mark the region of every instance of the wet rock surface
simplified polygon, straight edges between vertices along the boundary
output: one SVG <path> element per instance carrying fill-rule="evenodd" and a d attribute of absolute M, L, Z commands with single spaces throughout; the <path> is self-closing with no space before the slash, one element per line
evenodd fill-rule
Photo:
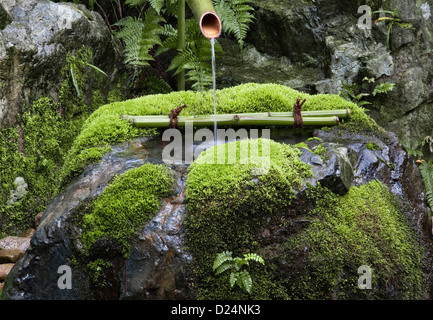
<path fill-rule="evenodd" d="M 433 26 L 432 22 L 433 1 L 394 0 L 386 2 L 367 2 L 373 11 L 384 10 L 398 12 L 400 20 L 410 24 L 405 28 L 394 25 L 387 41 L 389 24 L 382 22 L 372 24 L 372 28 L 368 30 L 358 28 L 358 21 L 363 14 L 357 12 L 361 3 L 348 0 L 344 1 L 325 0 L 286 2 L 275 0 L 260 0 L 253 3 L 256 18 L 251 25 L 243 50 L 234 50 L 229 48 L 237 48 L 235 44 L 227 44 L 225 39 L 221 43 L 228 55 L 223 55 L 217 59 L 219 75 L 218 83 L 219 87 L 248 82 L 271 82 L 287 85 L 308 93 L 326 93 L 339 94 L 342 89 L 342 80 L 348 83 L 362 83 L 365 77 L 376 79 L 375 85 L 387 82 L 396 84 L 394 90 L 384 95 L 371 96 L 367 99 L 375 104 L 366 107 L 372 110 L 369 115 L 377 121 L 386 130 L 394 132 L 401 138 L 406 137 L 421 140 L 426 136 L 431 135 L 432 119 L 432 105 L 431 75 L 433 67 L 430 51 L 433 41 Z M 375 13 L 372 20 L 379 18 Z"/>
<path fill-rule="evenodd" d="M 24 256 L 15 264 L 6 279 L 2 299 L 193 299 L 196 295 L 191 267 L 192 257 L 185 248 L 183 223 L 187 210 L 184 195 L 187 165 L 172 166 L 175 172 L 176 190 L 173 196 L 162 201 L 160 210 L 150 222 L 140 230 L 137 237 L 132 240 L 130 253 L 127 259 L 122 257 L 120 251 L 107 241 L 99 242 L 100 251 L 113 262 L 109 285 L 102 289 L 95 287 L 87 273 L 70 263 L 82 246 L 76 237 L 81 233 L 73 213 L 82 200 L 89 201 L 102 192 L 112 177 L 148 162 L 161 164 L 161 151 L 166 144 L 156 137 L 139 139 L 118 145 L 98 163 L 90 166 L 48 206 Z M 334 193 L 343 194 L 351 187 L 364 184 L 374 179 L 384 182 L 405 206 L 405 213 L 423 239 L 429 258 L 431 250 L 428 209 L 423 200 L 423 185 L 416 166 L 393 135 L 387 134 L 380 139 L 371 136 L 346 132 L 345 134 L 316 130 L 313 134 L 321 140 L 313 139 L 305 141 L 309 150 L 304 149 L 301 159 L 312 166 L 313 176 L 308 182 L 326 184 Z M 71 265 L 73 285 L 71 289 L 59 289 L 58 282 L 59 277 L 58 268 L 63 265 Z M 272 231 L 264 231 L 263 236 L 271 242 L 289 231 L 280 226 Z M 293 228 L 304 228 L 310 221 L 299 216 L 293 224 Z M 319 155 L 313 152 L 320 144 L 326 148 L 326 152 Z"/>
<path fill-rule="evenodd" d="M 56 3 L 46 0 L 41 1 L 29 0 L 4 0 L 0 6 L 0 69 L 1 73 L 0 108 L 0 118 L 5 124 L 16 125 L 16 115 L 21 111 L 22 101 L 26 102 L 33 101 L 43 95 L 47 95 L 56 100 L 62 75 L 60 71 L 65 64 L 66 53 L 72 53 L 84 46 L 91 48 L 94 56 L 94 64 L 106 72 L 108 76 L 106 82 L 107 89 L 118 79 L 121 62 L 121 49 L 119 44 L 114 41 L 110 31 L 100 15 L 93 11 L 87 10 L 84 5 L 77 5 L 70 3 Z"/>

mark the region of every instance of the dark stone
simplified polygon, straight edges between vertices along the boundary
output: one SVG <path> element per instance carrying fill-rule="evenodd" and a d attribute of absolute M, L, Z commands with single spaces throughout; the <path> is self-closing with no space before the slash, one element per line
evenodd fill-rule
<path fill-rule="evenodd" d="M 300 158 L 303 162 L 310 164 L 313 173 L 313 177 L 306 180 L 306 182 L 310 182 L 314 187 L 318 182 L 324 187 L 326 187 L 336 194 L 343 195 L 350 189 L 354 175 L 352 166 L 347 154 L 347 149 L 343 147 L 335 147 L 329 144 L 327 153 L 322 157 L 327 160 L 323 160 L 321 156 L 315 154 L 309 150 L 303 149 Z"/>
<path fill-rule="evenodd" d="M 7 25 L 12 21 L 12 19 L 8 13 L 4 8 L 2 4 L 0 4 L 0 30 L 3 30 L 6 26 Z"/>

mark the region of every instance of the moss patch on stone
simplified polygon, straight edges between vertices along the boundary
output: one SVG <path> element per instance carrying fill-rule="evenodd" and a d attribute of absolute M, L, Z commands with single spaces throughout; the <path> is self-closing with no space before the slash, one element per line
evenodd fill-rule
<path fill-rule="evenodd" d="M 373 181 L 359 187 L 352 187 L 346 195 L 338 196 L 321 187 L 311 190 L 310 199 L 315 202 L 315 208 L 307 214 L 312 223 L 306 230 L 292 237 L 280 246 L 278 258 L 286 265 L 292 266 L 288 272 L 280 273 L 281 281 L 291 299 L 423 299 L 425 292 L 423 272 L 424 252 L 417 240 L 416 234 L 410 228 L 407 220 L 400 210 L 397 201 L 385 185 L 378 181 Z M 362 290 L 358 288 L 358 268 L 363 265 L 370 266 L 372 275 L 372 290 Z"/>
<path fill-rule="evenodd" d="M 289 207 L 297 189 L 301 186 L 304 178 L 311 175 L 310 167 L 298 159 L 300 151 L 290 146 L 277 143 L 270 139 L 248 140 L 250 151 L 257 147 L 261 154 L 263 150 L 263 143 L 269 143 L 270 157 L 269 166 L 265 165 L 250 152 L 248 165 L 240 163 L 239 152 L 241 148 L 241 141 L 229 143 L 224 146 L 235 145 L 238 152 L 237 162 L 233 164 L 214 164 L 216 146 L 207 150 L 191 165 L 187 180 L 186 193 L 188 204 L 188 215 L 186 219 L 186 242 L 195 259 L 195 274 L 199 283 L 199 298 L 212 299 L 243 299 L 249 297 L 238 288 L 229 289 L 228 280 L 223 277 L 214 277 L 212 273 L 212 264 L 217 254 L 227 250 L 232 251 L 235 256 L 240 256 L 249 252 L 253 253 L 260 248 L 257 239 L 257 235 L 267 218 L 279 211 Z M 285 297 L 285 293 L 279 290 L 279 284 L 272 281 L 272 275 L 266 270 L 253 267 L 250 271 L 253 281 L 252 298 L 259 299 L 267 299 L 271 298 L 280 299 Z M 257 172 L 263 173 L 257 176 Z"/>
<path fill-rule="evenodd" d="M 0 237 L 18 233 L 23 230 L 34 226 L 34 216 L 44 210 L 46 206 L 56 193 L 62 166 L 67 155 L 85 120 L 95 109 L 113 99 L 121 99 L 117 88 L 105 99 L 102 95 L 100 90 L 103 86 L 101 79 L 102 75 L 94 74 L 93 69 L 85 65 L 92 62 L 92 53 L 90 49 L 84 47 L 71 54 L 66 55 L 65 67 L 61 70 L 64 80 L 59 84 L 58 102 L 49 97 L 41 97 L 25 106 L 18 119 L 19 126 L 0 128 Z M 10 194 L 14 187 L 14 180 L 18 177 L 23 177 L 28 187 L 27 192 L 24 197 L 13 203 L 9 203 Z M 100 154 L 110 149 L 106 148 L 91 148 L 85 151 L 86 163 L 100 158 Z M 78 96 L 71 78 L 70 68 L 74 68 L 75 80 L 82 95 Z M 70 166 L 70 170 L 74 170 L 74 166 Z"/>
<path fill-rule="evenodd" d="M 416 299 L 425 298 L 423 275 L 424 252 L 393 194 L 381 182 L 375 181 L 359 187 L 353 187 L 343 196 L 337 195 L 320 186 L 305 189 L 306 194 L 295 191 L 301 186 L 303 179 L 311 174 L 308 166 L 299 160 L 299 149 L 271 141 L 270 170 L 261 176 L 253 175 L 257 162 L 250 164 L 210 164 L 215 157 L 214 148 L 206 151 L 191 165 L 186 188 L 188 215 L 186 219 L 186 244 L 194 259 L 194 272 L 197 280 L 199 299 L 404 299 Z M 246 253 L 257 253 L 265 259 L 265 268 L 250 265 L 248 270 L 253 280 L 253 289 L 250 295 L 235 287 L 230 289 L 228 275 L 215 276 L 212 271 L 212 264 L 217 254 L 226 250 L 232 251 L 235 256 L 241 256 Z M 364 264 L 372 268 L 372 290 L 358 289 L 358 268 Z M 231 143 L 240 147 L 240 141 Z"/>
<path fill-rule="evenodd" d="M 142 227 L 155 215 L 161 204 L 161 199 L 169 195 L 173 190 L 173 184 L 174 180 L 172 172 L 168 167 L 162 165 L 146 164 L 141 167 L 129 170 L 123 174 L 114 178 L 113 180 L 96 199 L 87 210 L 88 212 L 82 218 L 82 225 L 83 231 L 81 238 L 85 251 L 89 251 L 96 242 L 101 239 L 114 239 L 121 245 L 124 256 L 129 252 L 128 241 L 133 234 L 141 227 Z"/>
<path fill-rule="evenodd" d="M 150 95 L 125 101 L 112 103 L 101 107 L 90 116 L 85 123 L 82 131 L 74 143 L 68 156 L 62 171 L 63 186 L 65 185 L 90 162 L 87 155 L 86 149 L 96 147 L 101 148 L 139 136 L 156 134 L 156 129 L 139 129 L 132 126 L 129 121 L 121 119 L 120 115 L 168 115 L 171 110 L 185 104 L 189 106 L 182 111 L 182 115 L 190 115 L 213 114 L 213 91 L 200 92 L 185 91 L 166 94 Z M 279 111 L 292 111 L 297 98 L 306 99 L 303 110 L 319 110 L 342 109 L 350 108 L 352 116 L 350 120 L 344 122 L 343 126 L 349 130 L 365 130 L 374 131 L 380 129 L 374 121 L 364 113 L 364 109 L 336 95 L 309 95 L 292 89 L 286 86 L 273 84 L 258 84 L 250 83 L 216 91 L 217 113 L 234 113 Z"/>

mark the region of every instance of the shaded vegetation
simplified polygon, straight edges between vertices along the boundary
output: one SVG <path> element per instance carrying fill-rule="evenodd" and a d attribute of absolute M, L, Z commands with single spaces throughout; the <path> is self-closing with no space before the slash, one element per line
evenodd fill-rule
<path fill-rule="evenodd" d="M 35 215 L 42 211 L 55 194 L 59 179 L 59 174 L 65 158 L 75 138 L 79 133 L 86 118 L 99 106 L 106 103 L 121 99 L 121 95 L 114 90 L 105 98 L 102 93 L 102 75 L 89 66 L 92 61 L 92 52 L 87 48 L 82 48 L 74 54 L 67 54 L 65 67 L 61 70 L 64 80 L 59 84 L 58 103 L 48 97 L 42 97 L 23 108 L 23 113 L 18 117 L 19 126 L 13 127 L 6 127 L 0 130 L 0 165 L 1 169 L 0 180 L 0 236 L 18 232 L 33 225 L 33 219 Z M 24 197 L 13 203 L 9 202 L 10 195 L 14 188 L 14 181 L 17 176 L 23 177 L 28 186 L 27 192 Z M 76 88 L 82 93 L 78 97 Z M 87 157 L 92 158 L 94 153 Z M 75 81 L 72 80 L 73 73 Z M 91 153 L 91 149 L 86 152 Z"/>

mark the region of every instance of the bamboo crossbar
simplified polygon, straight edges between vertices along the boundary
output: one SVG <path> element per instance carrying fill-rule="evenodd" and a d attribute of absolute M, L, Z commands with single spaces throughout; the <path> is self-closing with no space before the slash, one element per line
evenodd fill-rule
<path fill-rule="evenodd" d="M 181 116 L 177 116 L 177 127 L 183 127 L 188 123 L 198 126 L 212 126 L 215 122 L 220 126 L 293 126 L 295 122 L 292 112 L 267 112 L 263 113 L 251 113 L 229 114 L 207 115 Z M 350 118 L 350 109 L 344 109 L 342 110 L 316 111 L 308 111 L 302 112 L 304 126 L 328 126 L 337 125 L 340 119 L 345 119 Z M 168 128 L 170 125 L 170 117 L 166 115 L 132 116 L 121 115 L 121 117 L 130 121 L 135 127 L 142 128 L 150 127 L 157 128 Z"/>

